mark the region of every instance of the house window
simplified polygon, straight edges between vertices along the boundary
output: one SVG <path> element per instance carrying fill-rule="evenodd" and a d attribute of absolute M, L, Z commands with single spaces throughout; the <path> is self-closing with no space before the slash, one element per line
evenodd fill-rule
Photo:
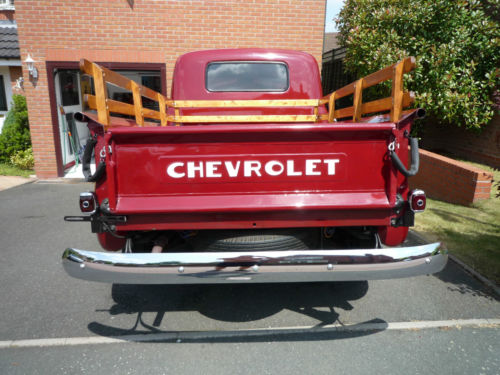
<path fill-rule="evenodd" d="M 2 75 L 0 75 L 0 111 L 8 111 L 6 94 L 5 88 L 4 81 L 4 76 Z"/>
<path fill-rule="evenodd" d="M 14 0 L 0 0 L 0 10 L 13 10 L 15 9 L 14 4 Z"/>

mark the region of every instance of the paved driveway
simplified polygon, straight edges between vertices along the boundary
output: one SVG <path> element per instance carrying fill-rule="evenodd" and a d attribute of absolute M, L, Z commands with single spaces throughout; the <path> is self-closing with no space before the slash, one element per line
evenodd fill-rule
<path fill-rule="evenodd" d="M 60 265 L 61 252 L 68 246 L 92 250 L 100 248 L 87 223 L 65 223 L 61 217 L 78 213 L 78 193 L 92 187 L 85 184 L 56 184 L 32 183 L 0 192 L 0 374 L 55 373 L 215 373 L 219 374 L 274 373 L 384 373 L 497 374 L 500 370 L 500 337 L 499 333 L 500 303 L 480 284 L 451 262 L 443 272 L 435 275 L 395 280 L 347 283 L 199 286 L 129 286 L 92 283 L 69 278 Z M 144 333 L 156 333 L 151 336 L 136 336 Z"/>

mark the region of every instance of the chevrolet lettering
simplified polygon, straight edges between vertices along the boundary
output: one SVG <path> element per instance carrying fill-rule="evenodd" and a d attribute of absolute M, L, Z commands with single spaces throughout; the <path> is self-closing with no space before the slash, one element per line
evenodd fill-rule
<path fill-rule="evenodd" d="M 247 177 L 278 176 L 282 175 L 287 176 L 319 176 L 324 175 L 333 176 L 336 174 L 337 164 L 341 161 L 338 159 L 306 159 L 303 163 L 298 163 L 294 160 L 272 160 L 265 162 L 257 160 L 219 161 L 178 161 L 170 163 L 166 169 L 168 176 L 174 179 L 187 178 L 220 178 L 224 177 L 235 178 L 242 176 Z"/>

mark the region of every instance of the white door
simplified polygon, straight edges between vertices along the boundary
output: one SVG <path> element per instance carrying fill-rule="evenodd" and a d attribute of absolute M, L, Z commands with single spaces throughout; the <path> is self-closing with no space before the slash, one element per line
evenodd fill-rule
<path fill-rule="evenodd" d="M 57 110 L 58 114 L 60 135 L 63 164 L 64 168 L 73 162 L 78 165 L 82 150 L 89 136 L 89 131 L 85 123 L 79 122 L 73 118 L 73 114 L 82 110 L 82 102 L 80 84 L 80 73 L 76 70 L 59 70 L 55 71 L 55 81 Z"/>

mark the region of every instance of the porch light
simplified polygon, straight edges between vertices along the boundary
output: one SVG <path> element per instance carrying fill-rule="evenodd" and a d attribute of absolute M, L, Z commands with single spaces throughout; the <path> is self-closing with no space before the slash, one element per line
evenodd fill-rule
<path fill-rule="evenodd" d="M 24 61 L 27 65 L 29 74 L 31 75 L 33 79 L 37 79 L 38 75 L 38 72 L 34 64 L 35 62 L 29 53 L 27 57 Z"/>

